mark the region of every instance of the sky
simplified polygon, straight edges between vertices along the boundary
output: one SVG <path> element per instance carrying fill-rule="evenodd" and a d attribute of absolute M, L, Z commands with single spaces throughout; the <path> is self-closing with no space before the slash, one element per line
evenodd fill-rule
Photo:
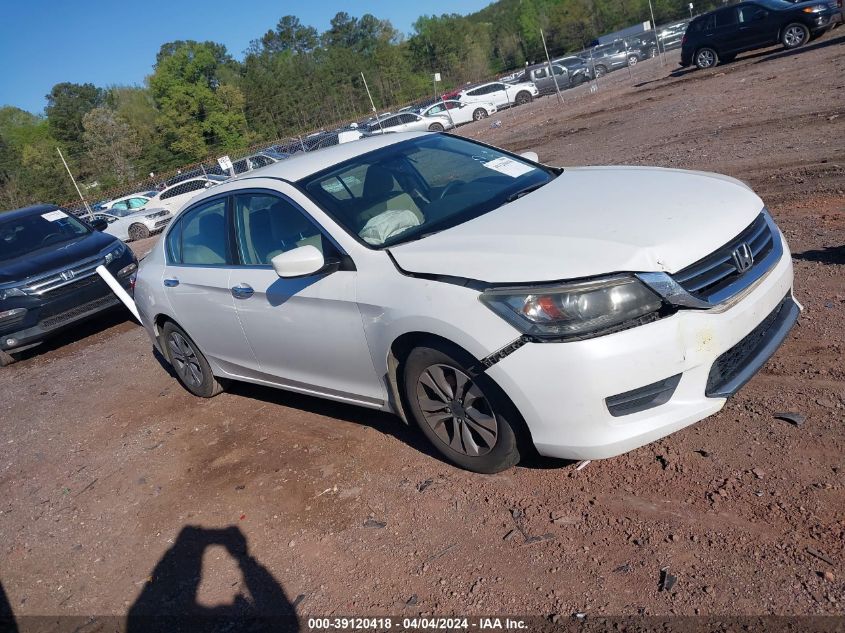
<path fill-rule="evenodd" d="M 141 85 L 150 72 L 161 43 L 177 40 L 212 40 L 224 44 L 235 58 L 241 59 L 249 43 L 273 27 L 284 14 L 297 15 L 303 24 L 314 26 L 320 33 L 328 28 L 330 19 L 341 10 L 358 17 L 366 13 L 390 20 L 399 31 L 407 35 L 419 14 L 472 13 L 489 4 L 490 0 L 427 0 L 423 3 L 403 1 L 313 0 L 306 2 L 251 0 L 242 4 L 236 0 L 205 0 L 201 2 L 181 0 L 4 0 L 0 4 L 0 58 L 5 62 L 0 70 L 0 106 L 13 105 L 37 114 L 43 113 L 46 93 L 58 82 L 91 83 L 103 87 L 114 85 Z"/>

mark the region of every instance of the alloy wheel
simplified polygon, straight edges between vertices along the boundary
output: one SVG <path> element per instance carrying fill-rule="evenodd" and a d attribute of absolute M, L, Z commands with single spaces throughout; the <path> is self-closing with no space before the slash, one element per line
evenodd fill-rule
<path fill-rule="evenodd" d="M 193 348 L 183 336 L 177 332 L 171 332 L 168 341 L 168 346 L 172 363 L 176 372 L 185 383 L 198 388 L 203 382 L 203 371 L 199 363 L 199 360 Z"/>
<path fill-rule="evenodd" d="M 418 402 L 425 421 L 439 439 L 459 453 L 473 457 L 487 454 L 495 447 L 498 435 L 498 426 L 495 415 L 487 399 L 479 388 L 467 374 L 451 365 L 437 364 L 428 367 L 419 377 L 416 390 Z"/>
<path fill-rule="evenodd" d="M 697 54 L 697 65 L 702 68 L 708 68 L 715 64 L 715 55 L 712 51 L 708 49 L 704 49 Z"/>
<path fill-rule="evenodd" d="M 804 29 L 799 26 L 790 26 L 784 33 L 784 43 L 791 48 L 799 46 L 803 43 L 806 35 Z"/>

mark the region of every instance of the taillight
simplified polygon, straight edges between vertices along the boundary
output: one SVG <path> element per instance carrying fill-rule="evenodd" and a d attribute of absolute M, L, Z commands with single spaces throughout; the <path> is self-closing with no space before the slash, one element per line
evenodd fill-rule
<path fill-rule="evenodd" d="M 681 41 L 682 46 L 684 46 L 686 42 L 687 38 L 687 36 L 688 35 L 684 34 Z"/>

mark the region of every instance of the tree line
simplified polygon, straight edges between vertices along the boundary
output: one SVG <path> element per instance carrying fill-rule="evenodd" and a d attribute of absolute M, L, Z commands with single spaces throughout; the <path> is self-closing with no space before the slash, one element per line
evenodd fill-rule
<path fill-rule="evenodd" d="M 90 188 L 91 198 L 100 192 L 216 155 L 240 150 L 260 141 L 292 136 L 357 117 L 371 110 L 359 73 L 365 74 L 376 105 L 385 108 L 433 94 L 432 73 L 441 73 L 440 91 L 545 58 L 539 29 L 543 29 L 552 55 L 584 49 L 600 34 L 650 19 L 648 0 L 498 0 L 473 15 L 420 16 L 406 38 L 387 21 L 367 13 L 359 18 L 339 11 L 322 34 L 293 15 L 283 16 L 273 28 L 254 40 L 239 61 L 221 43 L 178 41 L 163 44 L 143 85 L 98 87 L 91 84 L 59 83 L 48 93 L 44 114 L 33 114 L 13 106 L 0 107 L 0 210 L 37 202 L 57 202 L 72 199 L 76 194 L 56 151 L 59 146 L 75 176 Z M 652 0 L 657 24 L 689 15 L 686 0 Z M 697 2 L 700 10 L 720 0 Z"/>

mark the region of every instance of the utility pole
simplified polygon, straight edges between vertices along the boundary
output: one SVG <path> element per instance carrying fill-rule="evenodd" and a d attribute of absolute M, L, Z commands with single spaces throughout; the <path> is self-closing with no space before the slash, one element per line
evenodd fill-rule
<path fill-rule="evenodd" d="M 559 104 L 563 104 L 563 101 L 558 84 L 557 77 L 554 73 L 554 70 L 552 65 L 547 47 L 546 42 L 542 28 L 541 27 L 540 31 L 545 53 L 547 60 L 549 72 L 553 80 L 556 92 L 557 99 Z"/>
<path fill-rule="evenodd" d="M 372 106 L 372 110 L 376 117 L 380 129 L 383 135 L 384 132 L 381 120 L 378 115 L 376 107 L 375 107 L 373 99 L 370 92 L 363 72 L 361 72 L 361 76 L 365 86 L 365 88 Z"/>
<path fill-rule="evenodd" d="M 87 212 L 87 216 L 90 221 L 93 214 L 88 204 L 82 194 L 78 186 L 74 177 L 71 172 L 67 163 L 59 147 L 56 147 L 58 153 L 81 200 Z"/>
<path fill-rule="evenodd" d="M 656 24 L 653 10 L 652 1 L 648 0 L 649 7 L 651 16 L 651 21 L 652 31 L 654 35 L 655 41 L 660 58 L 661 66 L 665 66 L 665 62 L 664 55 L 665 51 L 661 50 L 660 42 L 658 34 L 656 30 Z"/>

